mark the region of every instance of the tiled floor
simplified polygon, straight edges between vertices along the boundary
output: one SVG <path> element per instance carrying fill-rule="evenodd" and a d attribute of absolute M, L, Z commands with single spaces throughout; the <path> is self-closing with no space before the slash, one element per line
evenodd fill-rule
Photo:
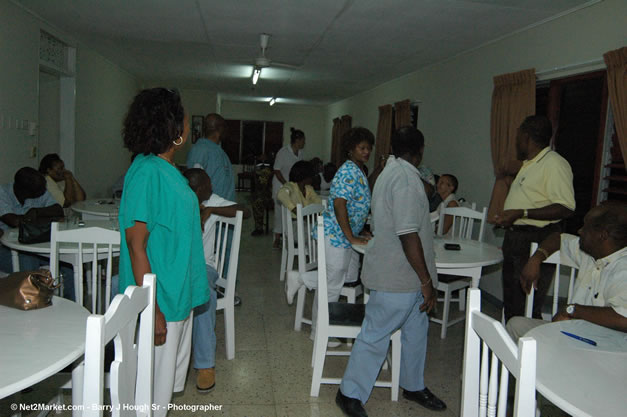
<path fill-rule="evenodd" d="M 238 281 L 238 291 L 243 304 L 236 308 L 236 355 L 234 360 L 228 361 L 225 356 L 223 314 L 218 312 L 216 333 L 218 338 L 216 360 L 217 381 L 215 390 L 203 396 L 195 391 L 195 370 L 190 370 L 185 392 L 174 397 L 174 403 L 191 405 L 212 404 L 221 409 L 207 412 L 184 410 L 170 412 L 170 417 L 188 417 L 205 415 L 228 416 L 291 416 L 342 416 L 334 401 L 338 386 L 322 385 L 319 398 L 310 397 L 312 343 L 309 338 L 309 325 L 300 332 L 293 331 L 295 306 L 287 306 L 282 284 L 279 280 L 280 251 L 272 249 L 272 236 L 250 237 L 254 221 L 245 219 L 242 237 Z M 439 339 L 440 325 L 432 325 L 429 331 L 428 353 L 425 380 L 430 389 L 447 403 L 448 410 L 438 413 L 429 411 L 400 397 L 398 402 L 391 402 L 388 388 L 375 388 L 365 407 L 370 416 L 459 416 L 463 343 L 463 324 L 459 323 L 449 329 L 447 339 Z M 31 393 L 22 395 L 21 402 L 37 403 L 50 398 L 54 391 L 50 381 L 36 385 Z M 341 377 L 347 362 L 347 357 L 327 358 L 324 375 Z M 10 415 L 8 408 L 15 398 L 0 400 L 0 416 Z M 497 309 L 488 304 L 484 309 L 498 317 Z M 308 303 L 313 299 L 313 293 L 308 293 Z M 309 304 L 304 311 L 311 312 Z"/>

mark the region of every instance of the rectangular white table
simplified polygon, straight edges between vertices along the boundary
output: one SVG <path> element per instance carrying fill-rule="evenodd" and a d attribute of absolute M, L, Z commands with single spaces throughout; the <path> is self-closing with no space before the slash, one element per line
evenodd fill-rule
<path fill-rule="evenodd" d="M 533 337 L 537 344 L 536 379 L 536 390 L 555 405 L 570 415 L 578 417 L 627 416 L 627 333 L 616 331 L 581 320 L 568 320 L 540 326 L 529 331 L 525 336 Z M 562 334 L 562 330 L 596 341 L 598 346 L 590 345 Z"/>

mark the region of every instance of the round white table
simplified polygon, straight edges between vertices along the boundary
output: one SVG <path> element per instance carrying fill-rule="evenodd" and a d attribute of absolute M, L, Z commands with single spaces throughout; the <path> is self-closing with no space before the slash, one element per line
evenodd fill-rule
<path fill-rule="evenodd" d="M 119 209 L 120 201 L 116 199 L 105 199 L 94 199 L 86 200 L 74 203 L 71 207 L 72 210 L 80 214 L 84 220 L 103 220 L 109 218 L 117 218 Z"/>
<path fill-rule="evenodd" d="M 13 271 L 20 271 L 19 252 L 25 252 L 32 253 L 49 258 L 50 256 L 50 242 L 46 242 L 34 244 L 23 244 L 18 241 L 19 232 L 18 229 L 7 229 L 0 239 L 0 243 L 11 249 Z M 75 288 L 79 288 L 79 280 L 83 278 L 79 276 L 79 257 L 78 244 L 66 243 L 59 243 L 59 261 L 66 262 L 73 266 Z M 116 220 L 88 220 L 84 221 L 84 227 L 97 227 L 114 230 L 120 229 Z M 83 262 L 91 262 L 93 258 L 93 248 L 89 245 L 83 248 Z M 98 259 L 106 259 L 108 255 L 108 248 L 106 245 L 98 246 Z M 60 230 L 64 230 L 79 227 L 77 224 L 68 224 L 61 222 L 59 226 Z M 114 256 L 119 256 L 119 246 L 114 246 Z"/>
<path fill-rule="evenodd" d="M 596 325 L 582 320 L 570 320 L 542 325 L 529 331 L 525 336 L 533 337 L 537 343 L 536 376 L 536 390 L 564 412 L 577 417 L 619 416 L 627 414 L 627 334 Z M 562 334 L 562 330 L 596 341 L 598 346 L 590 345 Z"/>
<path fill-rule="evenodd" d="M 34 310 L 26 311 L 0 306 L 0 341 L 1 346 L 0 363 L 0 398 L 6 397 L 41 381 L 53 375 L 72 363 L 84 354 L 86 321 L 90 313 L 76 302 L 53 296 L 52 306 Z"/>
<path fill-rule="evenodd" d="M 483 267 L 500 263 L 503 259 L 502 251 L 494 245 L 487 243 L 464 239 L 455 239 L 434 237 L 434 247 L 437 272 L 441 274 L 470 277 L 472 278 L 472 288 L 478 288 Z M 373 246 L 376 236 L 369 241 L 367 245 L 352 245 L 353 249 L 362 254 L 367 254 L 368 248 Z M 447 250 L 443 248 L 446 243 L 455 243 L 460 245 L 461 250 Z"/>

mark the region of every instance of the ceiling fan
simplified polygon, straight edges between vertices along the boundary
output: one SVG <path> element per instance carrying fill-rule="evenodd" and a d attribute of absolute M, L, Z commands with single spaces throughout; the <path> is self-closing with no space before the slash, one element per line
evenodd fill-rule
<path fill-rule="evenodd" d="M 281 67 L 285 68 L 296 69 L 300 66 L 270 60 L 266 55 L 266 50 L 268 47 L 268 42 L 271 35 L 263 32 L 260 36 L 260 43 L 261 53 L 255 60 L 255 67 L 259 69 L 270 67 Z"/>

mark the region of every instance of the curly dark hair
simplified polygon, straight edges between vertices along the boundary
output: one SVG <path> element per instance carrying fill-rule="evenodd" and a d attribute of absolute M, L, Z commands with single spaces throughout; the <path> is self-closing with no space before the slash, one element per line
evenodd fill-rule
<path fill-rule="evenodd" d="M 290 170 L 289 175 L 289 181 L 297 183 L 303 181 L 308 178 L 314 178 L 315 174 L 312 163 L 308 161 L 299 161 L 294 164 Z"/>
<path fill-rule="evenodd" d="M 182 135 L 184 127 L 184 109 L 178 91 L 164 88 L 154 88 L 141 91 L 134 99 L 124 120 L 123 133 L 124 144 L 132 153 L 153 154 L 159 154 L 165 152 L 172 146 L 175 139 Z"/>
<path fill-rule="evenodd" d="M 355 149 L 361 142 L 366 142 L 372 146 L 374 145 L 374 135 L 367 128 L 361 127 L 352 128 L 345 133 L 342 138 L 342 150 L 345 157 L 348 157 L 349 152 Z"/>
<path fill-rule="evenodd" d="M 50 154 L 48 154 L 43 157 L 40 162 L 39 168 L 39 172 L 43 174 L 43 175 L 47 175 L 49 169 L 52 169 L 54 164 L 57 162 L 62 162 L 62 161 L 58 154 L 54 153 Z"/>

